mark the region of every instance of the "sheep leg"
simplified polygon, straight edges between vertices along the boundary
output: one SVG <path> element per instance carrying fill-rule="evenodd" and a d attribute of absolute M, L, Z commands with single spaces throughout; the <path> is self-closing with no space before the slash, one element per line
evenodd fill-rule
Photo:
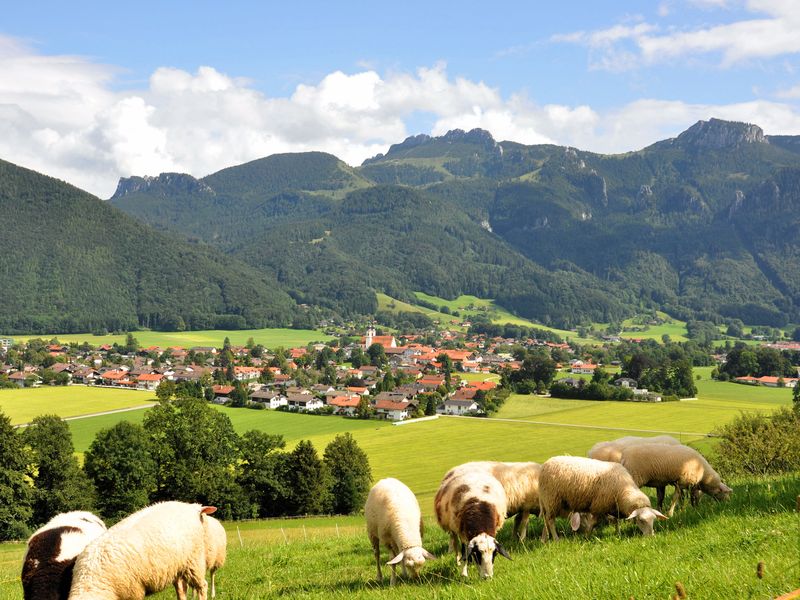
<path fill-rule="evenodd" d="M 380 552 L 380 542 L 378 538 L 372 537 L 370 538 L 372 545 L 377 567 L 377 580 L 380 584 L 383 581 L 381 569 Z"/>
<path fill-rule="evenodd" d="M 396 565 L 391 565 L 392 572 L 391 574 L 390 585 L 393 586 L 396 584 Z"/>
<path fill-rule="evenodd" d="M 174 585 L 176 592 L 177 600 L 186 600 L 187 596 L 186 594 L 187 588 L 187 583 L 182 576 L 178 576 L 174 581 Z"/>
<path fill-rule="evenodd" d="M 695 507 L 698 505 L 700 497 L 699 490 L 695 487 L 690 487 L 688 491 L 689 492 L 690 502 L 693 507 Z"/>
<path fill-rule="evenodd" d="M 682 493 L 680 485 L 675 485 L 675 490 L 673 494 L 672 500 L 669 508 L 667 514 L 668 517 L 672 517 L 674 513 L 675 508 L 678 502 L 682 500 Z"/>
<path fill-rule="evenodd" d="M 215 598 L 216 593 L 215 586 L 215 575 L 216 569 L 210 571 L 211 587 L 211 598 Z"/>
<path fill-rule="evenodd" d="M 515 516 L 514 528 L 514 532 L 516 536 L 521 543 L 526 538 L 527 532 L 527 528 L 529 517 L 529 511 L 523 510 Z"/>
<path fill-rule="evenodd" d="M 663 505 L 665 497 L 666 486 L 656 486 L 657 496 L 657 507 L 659 511 L 663 511 Z"/>
<path fill-rule="evenodd" d="M 461 555 L 462 553 L 460 540 L 456 534 L 451 532 L 449 542 L 449 549 L 455 552 L 456 556 L 456 564 L 460 566 L 461 560 Z"/>

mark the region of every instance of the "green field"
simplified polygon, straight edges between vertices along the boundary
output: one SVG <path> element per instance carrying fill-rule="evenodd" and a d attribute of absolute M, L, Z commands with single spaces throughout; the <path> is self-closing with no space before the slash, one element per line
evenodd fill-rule
<path fill-rule="evenodd" d="M 646 331 L 629 331 L 630 328 L 641 327 L 633 323 L 631 319 L 626 320 L 622 322 L 623 330 L 620 336 L 624 338 L 645 339 L 654 339 L 660 342 L 664 334 L 669 335 L 672 341 L 687 341 L 686 335 L 687 331 L 685 322 L 670 317 L 664 313 L 657 313 L 660 318 L 669 320 L 670 322 L 657 325 L 648 325 Z"/>
<path fill-rule="evenodd" d="M 92 387 L 75 385 L 75 386 L 8 389 L 0 390 L 0 409 L 11 418 L 12 424 L 16 425 L 30 422 L 34 417 L 44 414 L 57 414 L 63 418 L 142 406 L 155 401 L 155 393 L 146 391 Z"/>
<path fill-rule="evenodd" d="M 333 338 L 317 330 L 308 330 L 277 328 L 267 329 L 241 330 L 215 330 L 175 332 L 138 331 L 132 332 L 142 347 L 157 346 L 164 348 L 174 346 L 187 348 L 201 346 L 221 347 L 226 337 L 230 338 L 231 344 L 242 346 L 251 338 L 268 348 L 305 346 L 311 342 L 324 342 Z M 16 335 L 11 337 L 16 341 L 25 341 L 32 338 L 57 339 L 62 343 L 78 343 L 87 342 L 95 346 L 117 343 L 125 344 L 126 334 L 97 336 L 89 333 L 78 334 Z"/>
<path fill-rule="evenodd" d="M 425 565 L 420 581 L 401 581 L 395 588 L 388 585 L 389 568 L 384 568 L 385 583 L 375 583 L 375 566 L 361 517 L 345 517 L 227 523 L 228 548 L 226 565 L 217 574 L 218 599 L 254 600 L 278 598 L 416 599 L 531 598 L 550 600 L 570 598 L 671 598 L 677 581 L 683 585 L 689 598 L 723 600 L 735 598 L 769 599 L 800 586 L 798 543 L 800 523 L 793 507 L 800 480 L 796 477 L 733 481 L 734 493 L 731 502 L 719 505 L 705 498 L 696 509 L 686 507 L 669 520 L 658 524 L 655 537 L 643 539 L 631 524 L 623 524 L 619 537 L 611 526 L 596 531 L 590 539 L 566 535 L 564 522 L 560 526 L 563 540 L 545 545 L 537 540 L 542 522 L 532 518 L 528 540 L 521 544 L 511 539 L 508 525 L 498 535 L 511 554 L 513 561 L 496 558 L 494 579 L 480 582 L 472 566 L 468 580 L 462 580 L 452 554 L 448 554 L 446 536 L 431 518 L 426 519 L 424 546 L 440 558 Z M 0 544 L 0 599 L 22 599 L 19 572 L 25 544 Z M 170 588 L 152 597 L 157 600 L 174 599 L 174 590 Z M 764 578 L 756 578 L 756 563 L 765 562 Z M 383 562 L 389 559 L 383 549 Z"/>

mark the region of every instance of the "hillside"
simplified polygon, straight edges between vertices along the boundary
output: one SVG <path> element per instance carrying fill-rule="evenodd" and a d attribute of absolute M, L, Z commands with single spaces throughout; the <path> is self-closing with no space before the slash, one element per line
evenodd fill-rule
<path fill-rule="evenodd" d="M 3 229 L 3 251 L 0 255 L 0 287 L 3 291 L 0 332 L 67 332 L 132 329 L 141 326 L 168 329 L 188 327 L 197 329 L 259 327 L 291 324 L 296 304 L 268 276 L 203 244 L 191 243 L 155 231 L 95 197 L 60 181 L 0 160 L 0 212 L 9 226 Z"/>
<path fill-rule="evenodd" d="M 677 137 L 623 155 L 602 155 L 556 146 L 496 142 L 486 131 L 452 131 L 441 137 L 413 136 L 353 169 L 329 155 L 318 153 L 278 155 L 224 170 L 199 180 L 178 174 L 122 180 L 111 202 L 146 222 L 213 243 L 275 278 L 300 302 L 321 305 L 345 313 L 375 311 L 375 291 L 411 302 L 415 291 L 451 299 L 465 293 L 492 299 L 516 315 L 563 327 L 590 321 L 615 322 L 643 309 L 662 310 L 683 320 L 738 318 L 750 324 L 778 325 L 800 320 L 800 264 L 794 258 L 800 143 L 792 136 L 767 136 L 755 125 L 713 120 L 696 124 Z"/>

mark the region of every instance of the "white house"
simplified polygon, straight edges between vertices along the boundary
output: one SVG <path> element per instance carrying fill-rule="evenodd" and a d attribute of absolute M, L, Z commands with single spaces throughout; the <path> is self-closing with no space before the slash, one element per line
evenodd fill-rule
<path fill-rule="evenodd" d="M 264 389 L 251 393 L 251 401 L 263 403 L 268 408 L 274 410 L 281 406 L 286 406 L 288 402 L 287 398 L 275 390 L 265 389 Z"/>
<path fill-rule="evenodd" d="M 388 400 L 379 400 L 374 405 L 377 415 L 382 418 L 394 421 L 399 421 L 404 420 L 410 417 L 410 410 L 411 404 L 408 402 L 400 402 Z"/>
<path fill-rule="evenodd" d="M 437 408 L 437 413 L 449 415 L 464 415 L 464 414 L 477 412 L 479 408 L 478 404 L 473 400 L 469 399 L 461 400 L 451 398 L 444 401 L 444 403 Z"/>

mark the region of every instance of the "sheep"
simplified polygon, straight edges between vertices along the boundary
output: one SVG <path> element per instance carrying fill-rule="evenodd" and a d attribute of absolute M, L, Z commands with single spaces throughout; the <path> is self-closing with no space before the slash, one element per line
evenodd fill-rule
<path fill-rule="evenodd" d="M 76 558 L 88 543 L 106 531 L 106 526 L 100 518 L 90 512 L 74 511 L 56 515 L 46 524 L 34 532 L 28 541 L 22 569 L 21 578 L 25 600 L 67 600 Z"/>
<path fill-rule="evenodd" d="M 515 516 L 513 533 L 522 542 L 527 535 L 527 525 L 530 514 L 539 515 L 539 476 L 541 469 L 541 464 L 534 462 L 512 462 L 478 461 L 463 464 L 455 467 L 448 472 L 444 479 L 446 481 L 455 475 L 471 471 L 481 470 L 490 474 L 496 478 L 503 487 L 507 500 L 507 513 L 506 517 Z"/>
<path fill-rule="evenodd" d="M 555 517 L 560 516 L 569 516 L 572 529 L 576 531 L 581 525 L 581 512 L 587 515 L 587 528 L 590 532 L 596 520 L 607 515 L 635 520 L 637 525 L 644 535 L 653 535 L 653 523 L 655 519 L 667 519 L 662 513 L 652 508 L 648 497 L 640 490 L 627 470 L 621 464 L 574 456 L 556 456 L 543 463 L 540 476 L 540 506 L 545 524 L 541 539 L 545 543 L 550 534 L 554 541 L 558 539 L 555 527 Z"/>
<path fill-rule="evenodd" d="M 497 531 L 502 527 L 507 511 L 507 501 L 505 491 L 496 478 L 488 473 L 476 470 L 453 475 L 444 479 L 436 495 L 434 505 L 438 523 L 450 536 L 450 550 L 455 551 L 457 565 L 463 560 L 462 576 L 467 577 L 468 563 L 470 559 L 478 564 L 481 578 L 491 578 L 493 574 L 493 563 L 496 553 L 510 560 L 509 554 L 496 538 Z"/>
<path fill-rule="evenodd" d="M 733 490 L 722 482 L 720 477 L 703 456 L 697 451 L 685 445 L 648 444 L 624 448 L 622 454 L 621 463 L 630 473 L 637 485 L 656 486 L 675 485 L 675 493 L 667 513 L 671 517 L 677 503 L 682 497 L 682 488 L 690 491 L 692 505 L 696 505 L 699 498 L 697 490 L 709 494 L 718 501 L 726 501 Z"/>
<path fill-rule="evenodd" d="M 218 569 L 224 566 L 226 558 L 227 540 L 227 536 L 224 528 L 220 522 L 210 515 L 206 515 L 204 519 L 204 537 L 206 556 L 206 567 L 210 573 L 211 587 L 211 598 L 214 598 L 216 594 L 215 581 L 215 574 Z M 181 578 L 180 583 L 184 591 L 187 585 L 185 580 Z M 193 596 L 196 596 L 197 590 L 193 589 Z"/>
<path fill-rule="evenodd" d="M 409 571 L 413 577 L 417 578 L 425 561 L 436 559 L 434 555 L 422 547 L 423 526 L 420 507 L 414 494 L 406 485 L 394 478 L 388 478 L 378 481 L 370 490 L 364 509 L 368 536 L 373 547 L 377 568 L 377 578 L 380 583 L 383 579 L 381 570 L 380 545 L 384 543 L 393 557 L 386 564 L 392 567 L 391 586 L 396 583 L 396 565 L 401 563 L 404 577 Z"/>
<path fill-rule="evenodd" d="M 198 591 L 199 600 L 207 599 L 205 531 L 206 516 L 216 511 L 215 507 L 171 501 L 151 505 L 125 518 L 89 544 L 76 560 L 69 600 L 142 600 L 146 594 L 156 593 L 173 583 L 179 600 L 186 600 L 182 580 Z"/>
<path fill-rule="evenodd" d="M 645 444 L 660 444 L 681 445 L 680 441 L 669 435 L 661 435 L 649 437 L 625 436 L 612 441 L 599 442 L 590 449 L 588 455 L 589 458 L 613 462 L 620 462 L 623 449 L 634 445 Z M 663 511 L 663 504 L 665 496 L 665 490 L 666 486 L 655 486 L 657 494 L 657 506 L 658 510 Z"/>

